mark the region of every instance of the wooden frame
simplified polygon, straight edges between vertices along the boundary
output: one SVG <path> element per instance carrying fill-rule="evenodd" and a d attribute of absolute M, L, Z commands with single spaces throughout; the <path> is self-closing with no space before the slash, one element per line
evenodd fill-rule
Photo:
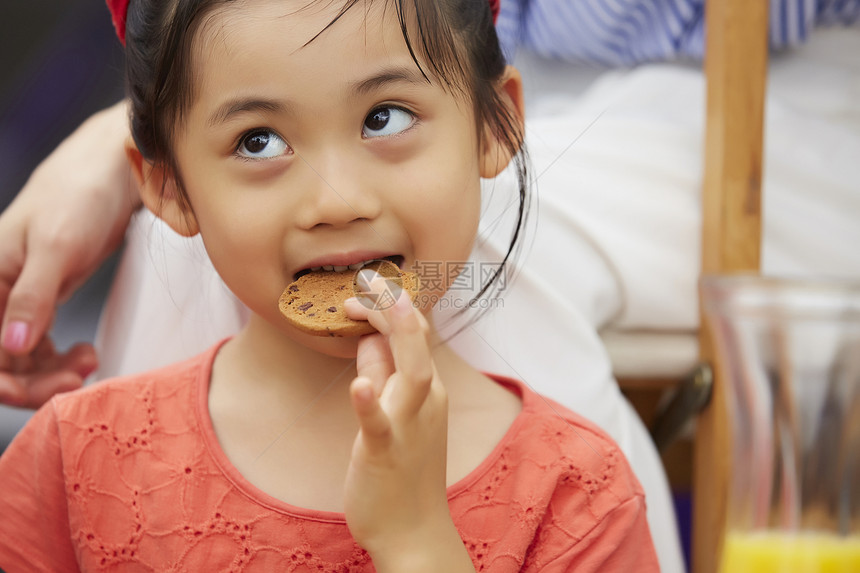
<path fill-rule="evenodd" d="M 705 70 L 707 81 L 707 108 L 702 205 L 702 274 L 756 272 L 760 269 L 761 229 L 761 197 L 764 113 L 768 52 L 768 0 L 708 0 L 706 4 L 706 35 Z M 701 359 L 714 369 L 714 386 L 711 400 L 697 420 L 693 473 L 693 573 L 715 573 L 721 550 L 730 467 L 728 424 L 724 393 L 724 373 L 714 358 L 716 353 L 703 315 L 699 336 Z"/>
<path fill-rule="evenodd" d="M 702 230 L 701 275 L 759 272 L 761 244 L 761 198 L 764 115 L 768 53 L 768 0 L 707 0 L 705 70 L 707 89 L 702 200 Z M 710 365 L 713 376 L 710 400 L 697 418 L 692 465 L 693 522 L 692 573 L 716 573 L 722 544 L 730 468 L 729 435 L 724 389 L 724 373 L 717 362 L 706 318 L 700 311 L 699 347 L 701 363 Z M 655 390 L 658 394 L 668 388 L 679 387 L 679 380 L 643 380 L 625 379 L 618 382 L 627 394 Z M 654 412 L 643 412 L 651 419 Z"/>

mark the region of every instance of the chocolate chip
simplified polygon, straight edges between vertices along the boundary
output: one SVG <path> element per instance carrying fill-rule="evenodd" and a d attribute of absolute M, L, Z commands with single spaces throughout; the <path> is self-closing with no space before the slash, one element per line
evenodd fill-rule
<path fill-rule="evenodd" d="M 314 304 L 311 302 L 306 302 L 298 307 L 299 310 L 304 312 L 311 308 Z"/>
<path fill-rule="evenodd" d="M 333 313 L 337 311 L 336 307 L 332 306 L 332 307 L 327 308 L 327 312 Z"/>
<path fill-rule="evenodd" d="M 297 285 L 293 284 L 289 286 L 289 291 L 292 292 L 296 292 L 300 289 L 299 288 Z"/>

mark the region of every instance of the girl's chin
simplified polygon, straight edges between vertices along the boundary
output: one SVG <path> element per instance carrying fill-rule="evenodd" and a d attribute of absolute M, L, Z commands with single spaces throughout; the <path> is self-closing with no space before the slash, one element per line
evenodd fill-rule
<path fill-rule="evenodd" d="M 307 348 L 316 352 L 336 358 L 345 359 L 352 359 L 356 357 L 358 345 L 360 337 L 326 337 L 309 335 L 305 333 L 297 332 L 294 338 L 299 343 Z"/>
<path fill-rule="evenodd" d="M 252 344 L 262 344 L 271 348 L 282 348 L 284 353 L 291 356 L 299 356 L 304 352 L 309 351 L 334 358 L 345 359 L 354 359 L 357 354 L 357 350 L 360 337 L 336 337 L 312 335 L 301 331 L 288 324 L 284 318 L 279 314 L 264 317 L 252 312 L 251 318 L 243 330 Z"/>

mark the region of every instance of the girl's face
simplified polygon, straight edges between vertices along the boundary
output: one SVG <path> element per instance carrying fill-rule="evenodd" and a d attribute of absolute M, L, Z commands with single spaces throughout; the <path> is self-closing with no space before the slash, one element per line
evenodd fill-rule
<path fill-rule="evenodd" d="M 340 8 L 340 3 L 256 0 L 226 4 L 204 20 L 192 46 L 195 97 L 177 132 L 174 150 L 191 211 L 171 217 L 169 207 L 161 214 L 177 231 L 200 232 L 214 265 L 232 291 L 250 308 L 269 323 L 312 346 L 320 345 L 292 329 L 281 317 L 276 303 L 283 289 L 305 268 L 327 265 L 345 265 L 390 255 L 402 257 L 402 267 L 468 260 L 476 232 L 480 207 L 479 176 L 495 176 L 500 152 L 499 144 L 480 146 L 470 103 L 446 90 L 435 79 L 428 84 L 407 49 L 394 10 L 384 2 L 360 3 L 332 24 Z M 451 279 L 441 281 L 425 280 L 428 294 L 441 295 Z"/>

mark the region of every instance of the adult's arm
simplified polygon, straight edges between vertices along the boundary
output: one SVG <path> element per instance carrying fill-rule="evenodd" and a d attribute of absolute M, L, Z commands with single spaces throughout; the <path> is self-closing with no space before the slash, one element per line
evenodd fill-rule
<path fill-rule="evenodd" d="M 497 28 L 501 40 L 509 55 L 521 46 L 547 58 L 607 67 L 632 66 L 648 62 L 683 60 L 701 60 L 704 52 L 704 4 L 703 0 L 561 0 L 510 0 L 502 2 Z M 786 50 L 803 44 L 816 26 L 839 25 L 848 26 L 860 24 L 860 1 L 836 2 L 825 0 L 770 0 L 768 44 L 772 50 Z"/>
<path fill-rule="evenodd" d="M 90 344 L 78 344 L 64 354 L 56 352 L 48 336 L 56 307 L 79 287 L 121 243 L 132 214 L 141 204 L 124 155 L 124 142 L 129 136 L 126 102 L 121 102 L 92 116 L 39 165 L 13 202 L 0 216 L 0 311 L 2 315 L 0 334 L 0 402 L 30 408 L 38 407 L 56 393 L 80 386 L 83 380 L 96 366 L 95 352 Z"/>

